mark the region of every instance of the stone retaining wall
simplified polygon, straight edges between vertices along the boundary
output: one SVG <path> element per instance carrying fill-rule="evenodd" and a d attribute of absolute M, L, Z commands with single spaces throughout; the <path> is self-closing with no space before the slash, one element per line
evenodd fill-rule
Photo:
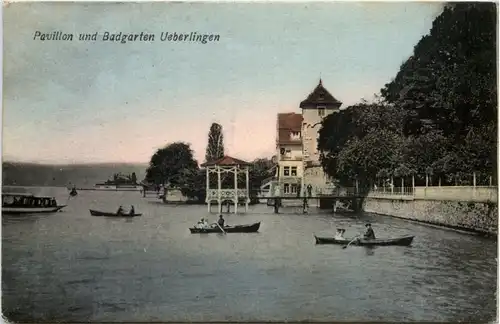
<path fill-rule="evenodd" d="M 497 235 L 498 231 L 498 205 L 494 203 L 464 202 L 456 201 L 420 200 L 407 200 L 383 198 L 371 198 L 365 198 L 362 206 L 364 211 L 374 213 L 392 216 L 437 225 L 487 234 Z"/>

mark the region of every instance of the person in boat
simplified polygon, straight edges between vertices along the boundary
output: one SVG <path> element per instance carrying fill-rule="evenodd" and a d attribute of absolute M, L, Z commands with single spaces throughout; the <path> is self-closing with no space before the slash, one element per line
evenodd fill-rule
<path fill-rule="evenodd" d="M 219 216 L 218 225 L 223 228 L 224 228 L 225 221 L 223 217 L 223 215 L 221 215 Z"/>
<path fill-rule="evenodd" d="M 375 235 L 370 223 L 368 223 L 364 226 L 367 228 L 365 233 L 364 235 L 364 239 L 370 240 L 375 239 Z"/>
<path fill-rule="evenodd" d="M 131 208 L 129 212 L 130 215 L 134 215 L 135 213 L 135 209 L 133 205 L 131 205 Z"/>
<path fill-rule="evenodd" d="M 122 215 L 124 212 L 122 205 L 121 207 L 120 205 L 117 211 L 117 215 Z"/>
<path fill-rule="evenodd" d="M 343 237 L 345 230 L 346 229 L 337 229 L 337 234 L 336 232 L 335 239 L 338 240 L 345 240 L 344 235 Z"/>
<path fill-rule="evenodd" d="M 51 205 L 52 207 L 56 207 L 57 205 L 57 203 L 55 199 L 52 199 L 51 201 Z"/>
<path fill-rule="evenodd" d="M 209 228 L 209 226 L 207 220 L 204 218 L 202 218 L 198 223 L 196 227 L 200 229 L 205 229 Z"/>

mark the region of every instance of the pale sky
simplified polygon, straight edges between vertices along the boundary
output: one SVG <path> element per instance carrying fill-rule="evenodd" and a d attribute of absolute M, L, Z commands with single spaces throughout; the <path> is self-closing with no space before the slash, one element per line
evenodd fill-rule
<path fill-rule="evenodd" d="M 199 162 L 203 163 L 209 127 L 213 121 L 223 125 L 227 154 L 246 160 L 271 156 L 275 153 L 276 116 L 278 112 L 300 112 L 299 104 L 316 86 L 321 75 L 324 85 L 345 107 L 371 97 L 396 75 L 401 64 L 409 57 L 420 38 L 429 32 L 433 19 L 441 12 L 442 4 L 434 2 L 418 3 L 353 3 L 325 3 L 226 4 L 205 3 L 15 3 L 4 7 L 3 159 L 49 163 L 104 162 L 148 162 L 155 150 L 174 141 L 189 142 Z M 130 33 L 155 33 L 155 43 L 134 42 L 125 44 L 104 42 L 82 42 L 77 40 L 79 33 L 99 33 L 100 40 L 104 31 Z M 163 42 L 159 40 L 161 32 L 191 32 L 220 34 L 220 42 L 203 44 Z M 33 41 L 36 30 L 46 33 L 57 31 L 74 34 L 74 41 Z"/>

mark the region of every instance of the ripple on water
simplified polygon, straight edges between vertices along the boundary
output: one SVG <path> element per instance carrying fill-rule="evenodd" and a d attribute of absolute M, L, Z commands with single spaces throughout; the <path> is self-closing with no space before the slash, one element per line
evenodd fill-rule
<path fill-rule="evenodd" d="M 207 216 L 205 208 L 198 206 L 174 207 L 148 203 L 135 193 L 102 193 L 89 191 L 80 193 L 65 212 L 43 217 L 11 220 L 3 218 L 2 241 L 2 300 L 5 311 L 11 318 L 32 321 L 55 319 L 70 321 L 198 321 L 303 320 L 398 321 L 450 321 L 494 318 L 495 312 L 496 242 L 381 216 L 366 214 L 353 218 L 340 215 L 286 213 L 275 215 L 267 206 L 253 206 L 249 214 L 227 215 L 226 220 L 234 224 L 262 221 L 259 235 L 193 235 L 186 229 L 202 217 Z M 352 233 L 362 231 L 364 221 L 371 221 L 379 237 L 415 234 L 413 247 L 389 247 L 369 249 L 361 247 L 315 246 L 312 234 L 331 235 L 336 227 L 342 226 Z M 113 209 L 125 200 L 144 213 L 143 217 L 128 222 L 88 216 L 88 208 Z"/>

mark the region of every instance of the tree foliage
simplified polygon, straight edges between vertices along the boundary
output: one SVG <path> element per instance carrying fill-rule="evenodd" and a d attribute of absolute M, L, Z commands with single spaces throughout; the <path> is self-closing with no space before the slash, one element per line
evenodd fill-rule
<path fill-rule="evenodd" d="M 208 141 L 205 158 L 206 162 L 214 161 L 224 156 L 224 144 L 222 126 L 217 123 L 213 123 L 210 128 L 208 136 Z"/>
<path fill-rule="evenodd" d="M 146 181 L 157 184 L 161 184 L 165 186 L 180 187 L 185 187 L 194 173 L 196 173 L 198 169 L 198 165 L 193 156 L 193 152 L 188 144 L 180 142 L 176 142 L 168 145 L 156 151 L 154 155 L 151 157 L 150 164 L 146 171 Z"/>
<path fill-rule="evenodd" d="M 369 181 L 376 177 L 417 175 L 417 181 L 425 181 L 425 173 L 437 176 L 450 183 L 460 183 L 466 179 L 470 179 L 473 172 L 483 177 L 496 174 L 497 154 L 497 133 L 496 26 L 497 20 L 495 3 L 452 3 L 445 6 L 441 15 L 436 18 L 429 33 L 418 42 L 411 57 L 403 63 L 395 78 L 381 89 L 382 101 L 371 103 L 363 102 L 324 119 L 318 143 L 323 167 L 328 174 L 345 182 L 357 177 Z"/>

